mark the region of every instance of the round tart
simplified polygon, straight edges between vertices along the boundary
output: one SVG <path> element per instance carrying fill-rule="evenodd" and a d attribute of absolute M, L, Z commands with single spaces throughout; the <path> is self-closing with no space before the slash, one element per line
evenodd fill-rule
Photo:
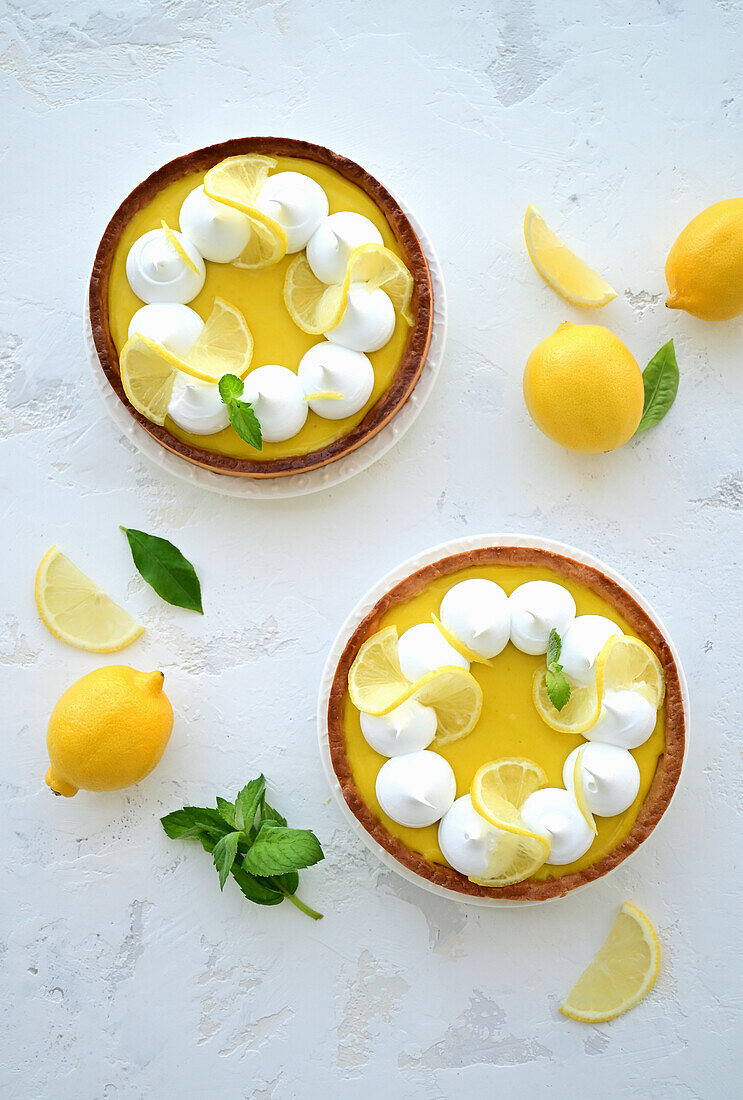
<path fill-rule="evenodd" d="M 136 187 L 114 214 L 98 247 L 90 283 L 89 308 L 93 341 L 104 376 L 130 415 L 162 446 L 187 461 L 220 474 L 251 478 L 275 478 L 316 469 L 350 454 L 382 430 L 409 399 L 425 364 L 433 326 L 433 291 L 427 259 L 408 217 L 386 188 L 357 164 L 321 146 L 292 139 L 252 136 L 204 148 L 169 162 Z M 192 379 L 181 375 L 159 417 L 134 396 L 120 364 L 139 329 L 135 314 L 148 320 L 144 335 L 177 356 L 189 359 L 179 346 L 190 332 L 189 342 L 217 310 L 225 317 L 242 319 L 242 344 L 251 350 L 238 374 L 263 430 L 262 446 L 257 448 L 250 433 L 240 435 L 215 394 L 217 378 L 197 367 Z M 268 175 L 248 208 L 233 200 L 218 171 L 205 181 L 211 169 L 238 164 L 238 158 L 265 162 Z M 317 282 L 327 285 L 332 308 L 305 316 L 307 295 L 317 294 Z M 175 272 L 166 297 L 148 297 L 158 264 Z M 243 229 L 250 241 L 240 256 L 228 251 Z M 140 341 L 138 364 L 152 354 Z M 217 185 L 224 187 L 225 203 L 213 199 Z M 260 237 L 263 251 L 257 263 L 253 244 Z M 318 378 L 331 380 L 318 390 Z M 208 219 L 218 210 L 214 229 Z"/>
<path fill-rule="evenodd" d="M 421 885 L 479 902 L 535 902 L 563 896 L 616 868 L 648 838 L 667 808 L 680 776 L 686 744 L 686 687 L 673 647 L 646 602 L 606 566 L 566 546 L 472 539 L 439 547 L 393 573 L 354 611 L 330 654 L 319 705 L 321 747 L 338 795 L 384 860 Z M 499 777 L 517 769 L 527 798 L 511 816 L 490 817 L 488 790 L 504 791 Z M 510 880 L 490 851 L 487 875 L 471 861 L 480 834 L 510 838 Z M 574 701 L 559 710 L 538 694 L 548 668 L 563 668 Z M 451 709 L 439 707 L 432 681 L 459 701 L 472 718 L 453 729 Z M 580 705 L 596 691 L 596 713 Z M 537 591 L 544 615 L 530 612 Z M 585 640 L 591 634 L 594 650 L 584 660 Z M 474 683 L 473 702 L 461 692 Z M 521 847 L 513 857 L 514 832 Z"/>

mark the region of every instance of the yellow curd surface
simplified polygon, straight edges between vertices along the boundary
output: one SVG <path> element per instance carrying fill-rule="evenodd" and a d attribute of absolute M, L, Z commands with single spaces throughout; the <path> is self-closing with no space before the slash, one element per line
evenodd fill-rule
<path fill-rule="evenodd" d="M 255 339 L 251 369 L 274 362 L 296 371 L 304 353 L 323 338 L 303 333 L 292 321 L 283 302 L 284 274 L 293 257 L 287 256 L 277 264 L 254 273 L 230 265 L 206 261 L 206 281 L 200 294 L 188 304 L 206 320 L 216 297 L 222 297 L 241 311 Z M 231 427 L 209 436 L 197 436 L 183 431 L 168 418 L 165 426 L 174 437 L 211 452 L 256 460 L 270 460 L 317 450 L 345 435 L 358 424 L 391 383 L 407 343 L 409 327 L 398 314 L 393 335 L 385 347 L 369 355 L 375 374 L 375 384 L 368 403 L 355 415 L 339 420 L 323 419 L 311 410 L 303 429 L 291 439 L 276 443 L 265 443 L 260 453 L 241 440 Z M 205 172 L 195 172 L 166 186 L 148 206 L 136 213 L 122 234 L 113 257 L 109 291 L 109 322 L 113 340 L 119 354 L 126 342 L 129 323 L 135 311 L 143 305 L 130 288 L 125 271 L 126 258 L 132 244 L 147 231 L 160 227 L 161 219 L 177 230 L 179 210 L 188 193 L 203 182 Z M 352 210 L 369 218 L 381 232 L 384 244 L 398 255 L 402 254 L 391 229 L 382 212 L 365 192 L 330 168 L 302 158 L 278 157 L 274 172 L 293 170 L 307 175 L 320 184 L 328 196 L 330 213 Z"/>
<path fill-rule="evenodd" d="M 493 659 L 491 667 L 473 663 L 470 670 L 483 688 L 484 701 L 481 717 L 473 732 L 459 742 L 435 749 L 451 763 L 457 782 L 457 797 L 468 793 L 475 772 L 485 762 L 502 757 L 519 756 L 535 760 L 545 770 L 549 786 L 563 787 L 562 770 L 565 757 L 585 739 L 552 731 L 539 717 L 532 703 L 532 680 L 535 668 L 544 666 L 544 657 L 524 655 L 509 642 L 503 652 Z M 482 577 L 497 582 L 508 594 L 525 581 L 540 579 L 555 581 L 568 589 L 576 600 L 577 614 L 601 614 L 613 620 L 628 635 L 636 634 L 615 610 L 593 591 L 548 569 L 534 566 L 491 565 L 470 568 L 436 581 L 423 593 L 388 611 L 379 627 L 396 626 L 399 634 L 418 623 L 430 621 L 431 612 L 437 613 L 445 592 L 457 582 L 472 577 Z M 437 843 L 438 824 L 422 829 L 409 829 L 394 822 L 382 812 L 375 795 L 376 776 L 385 759 L 367 744 L 360 729 L 359 714 L 346 694 L 344 710 L 347 755 L 360 795 L 390 833 L 433 862 L 447 864 Z M 545 866 L 532 877 L 545 880 L 587 867 L 602 858 L 629 833 L 649 789 L 665 742 L 665 710 L 661 707 L 654 732 L 646 743 L 632 752 L 639 766 L 641 779 L 639 794 L 630 809 L 612 818 L 597 817 L 598 835 L 588 852 L 574 863 L 563 866 Z"/>

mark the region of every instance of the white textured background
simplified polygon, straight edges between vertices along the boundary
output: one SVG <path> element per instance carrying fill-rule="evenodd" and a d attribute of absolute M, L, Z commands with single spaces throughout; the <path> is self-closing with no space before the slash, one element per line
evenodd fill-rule
<path fill-rule="evenodd" d="M 741 1084 L 741 889 L 740 577 L 737 556 L 743 510 L 741 323 L 710 325 L 664 310 L 663 260 L 680 227 L 709 202 L 741 193 L 743 4 L 735 0 L 637 0 L 620 3 L 345 2 L 202 0 L 2 0 L 0 21 L 3 230 L 0 358 L 3 555 L 2 661 L 4 811 L 2 1096 L 24 1100 L 361 1097 L 568 1096 L 705 1098 L 735 1095 Z M 581 545 L 626 573 L 656 606 L 682 651 L 694 701 L 693 739 L 684 785 L 659 832 L 629 866 L 587 894 L 531 911 L 481 912 L 428 897 L 381 868 L 352 836 L 328 796 L 314 741 L 315 690 L 327 647 L 352 603 L 386 570 L 429 543 L 496 528 L 548 535 Z M 252 504 L 201 493 L 159 472 L 117 438 L 91 389 L 81 335 L 81 301 L 94 250 L 113 208 L 144 175 L 170 157 L 228 136 L 269 132 L 316 139 L 357 159 L 406 197 L 432 235 L 444 265 L 450 297 L 450 346 L 436 393 L 405 441 L 376 467 L 332 492 L 296 501 Z M 68 682 L 104 662 L 56 643 L 36 617 L 31 587 L 36 563 L 54 541 L 146 622 L 148 632 L 122 659 L 141 667 L 162 667 L 178 718 L 160 768 L 138 788 L 120 794 L 54 799 L 43 784 L 47 714 Z M 673 335 L 683 376 L 677 404 L 662 426 L 612 455 L 585 458 L 558 450 L 532 428 L 521 400 L 520 375 L 529 350 L 564 318 L 581 319 L 540 281 L 524 255 L 521 222 L 531 201 L 620 291 L 600 319 L 624 338 L 642 364 Z M 289 907 L 254 908 L 230 885 L 220 897 L 214 870 L 201 848 L 166 840 L 157 817 L 181 804 L 234 790 L 263 768 L 294 823 L 316 828 L 329 858 L 304 876 L 303 893 L 327 915 L 316 925 Z M 643 906 L 659 928 L 665 958 L 657 987 L 641 1007 L 607 1026 L 585 1027 L 560 1018 L 555 1005 L 601 940 L 625 897 Z M 205 617 L 169 609 L 134 574 L 119 522 L 167 535 L 194 561 L 203 580 Z"/>

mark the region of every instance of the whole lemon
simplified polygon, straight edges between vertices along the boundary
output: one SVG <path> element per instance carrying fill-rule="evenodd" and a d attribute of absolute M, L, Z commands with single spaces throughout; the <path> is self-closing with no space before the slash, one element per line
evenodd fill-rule
<path fill-rule="evenodd" d="M 609 451 L 626 442 L 635 433 L 643 412 L 644 389 L 641 371 L 634 357 L 618 337 L 603 326 L 563 322 L 554 333 L 539 344 L 530 355 L 524 372 L 523 391 L 528 411 L 538 428 L 547 436 L 568 449 L 589 453 Z"/>
<path fill-rule="evenodd" d="M 173 724 L 173 709 L 163 690 L 163 672 L 143 673 L 124 665 L 112 665 L 95 670 L 73 683 L 60 697 L 50 717 L 47 735 L 47 746 L 51 765 L 46 774 L 46 782 L 55 793 L 70 797 L 80 789 L 100 792 L 125 788 L 142 780 L 158 763 L 168 742 Z"/>
<path fill-rule="evenodd" d="M 703 320 L 718 321 L 731 319 L 743 313 L 743 197 L 716 202 L 696 216 L 683 230 L 671 248 L 666 262 L 665 271 L 669 292 L 666 304 L 669 308 L 681 309 Z"/>

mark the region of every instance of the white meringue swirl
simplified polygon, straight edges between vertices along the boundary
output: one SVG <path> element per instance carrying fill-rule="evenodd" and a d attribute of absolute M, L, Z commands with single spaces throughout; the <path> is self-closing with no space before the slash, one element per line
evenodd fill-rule
<path fill-rule="evenodd" d="M 422 828 L 433 824 L 452 807 L 456 792 L 456 781 L 450 763 L 437 753 L 424 750 L 390 758 L 381 767 L 376 779 L 376 794 L 380 805 L 385 814 L 400 825 L 411 828 Z"/>
<path fill-rule="evenodd" d="M 353 282 L 348 289 L 346 309 L 339 323 L 325 334 L 328 341 L 359 352 L 371 353 L 380 349 L 388 343 L 394 331 L 395 325 L 395 309 L 389 296 L 380 288 L 371 288 L 362 282 Z"/>
<path fill-rule="evenodd" d="M 551 630 L 555 628 L 562 639 L 576 617 L 576 606 L 573 597 L 565 587 L 554 582 L 542 580 L 527 581 L 515 589 L 509 597 L 511 616 L 511 640 L 516 648 L 525 653 L 535 655 L 546 653 Z"/>
<path fill-rule="evenodd" d="M 341 393 L 342 398 L 315 398 L 309 402 L 310 409 L 326 419 L 337 420 L 354 414 L 362 409 L 371 395 L 375 380 L 372 364 L 365 354 L 332 344 L 323 340 L 308 350 L 299 363 L 298 377 L 304 393 L 309 397 L 313 394 L 327 392 Z"/>
<path fill-rule="evenodd" d="M 541 788 L 528 797 L 521 807 L 521 818 L 527 829 L 544 837 L 550 842 L 550 853 L 545 862 L 552 865 L 564 865 L 574 862 L 587 852 L 594 839 L 594 834 L 580 810 L 572 794 L 562 788 Z"/>
<path fill-rule="evenodd" d="M 202 318 L 190 307 L 178 303 L 162 302 L 143 306 L 134 313 L 128 328 L 128 339 L 136 333 L 158 344 L 182 359 L 186 355 L 198 338 L 204 326 Z"/>
<path fill-rule="evenodd" d="M 213 199 L 205 194 L 203 184 L 190 192 L 181 206 L 179 217 L 180 228 L 184 235 L 191 240 L 206 260 L 221 263 L 229 263 L 238 258 L 248 244 L 251 233 L 250 221 L 244 213 L 226 204 Z"/>
<path fill-rule="evenodd" d="M 147 304 L 168 302 L 185 304 L 192 300 L 203 288 L 206 272 L 204 261 L 193 242 L 179 232 L 174 233 L 197 270 L 192 270 L 170 242 L 164 230 L 160 228 L 149 231 L 135 241 L 128 253 L 126 263 L 127 279 L 134 294 Z"/>
<path fill-rule="evenodd" d="M 308 241 L 306 248 L 307 261 L 316 278 L 327 284 L 340 284 L 344 280 L 349 259 L 353 250 L 363 244 L 370 243 L 383 244 L 382 236 L 374 224 L 367 218 L 355 212 L 344 211 L 332 214 L 323 220 Z"/>
<path fill-rule="evenodd" d="M 456 666 L 469 670 L 470 663 L 447 642 L 443 635 L 433 623 L 423 623 L 411 627 L 400 636 L 398 647 L 399 662 L 403 675 L 412 682 L 443 666 Z"/>
<path fill-rule="evenodd" d="M 263 438 L 267 442 L 278 442 L 291 438 L 301 430 L 309 413 L 302 387 L 296 374 L 284 366 L 269 364 L 257 368 L 250 372 L 244 381 L 244 390 L 241 400 L 250 403 L 260 424 Z"/>
<path fill-rule="evenodd" d="M 362 733 L 368 744 L 377 752 L 384 756 L 391 757 L 416 752 L 428 748 L 436 735 L 437 727 L 437 715 L 434 707 L 426 706 L 411 698 L 395 708 L 385 716 L 377 717 L 361 712 L 360 721 Z"/>
<path fill-rule="evenodd" d="M 604 817 L 611 817 L 623 812 L 631 806 L 638 794 L 640 783 L 640 773 L 637 763 L 629 751 L 616 746 L 598 743 L 590 743 L 578 747 L 569 754 L 563 766 L 563 781 L 568 792 L 574 795 L 574 770 L 578 754 L 582 752 L 581 765 L 585 798 L 592 813 Z"/>
<path fill-rule="evenodd" d="M 497 872 L 497 854 L 501 832 L 478 814 L 472 804 L 471 796 L 467 794 L 457 799 L 441 820 L 438 831 L 438 842 L 440 850 L 451 867 L 467 877 L 481 880 Z"/>
<path fill-rule="evenodd" d="M 259 194 L 256 207 L 282 226 L 287 234 L 287 253 L 292 254 L 302 250 L 328 214 L 329 206 L 327 196 L 321 186 L 307 175 L 292 171 L 282 171 L 269 176 Z"/>
<path fill-rule="evenodd" d="M 229 424 L 229 416 L 226 407 L 222 401 L 217 384 L 202 382 L 178 370 L 176 373 L 168 406 L 168 415 L 182 430 L 195 435 L 209 435 L 225 429 Z"/>
<path fill-rule="evenodd" d="M 494 582 L 483 578 L 471 578 L 453 585 L 446 593 L 441 603 L 439 616 L 442 624 L 451 636 L 485 660 L 494 657 L 504 649 L 509 639 L 510 631 L 510 611 L 508 599 L 502 588 Z"/>
<path fill-rule="evenodd" d="M 622 635 L 622 631 L 613 621 L 606 617 L 598 615 L 583 615 L 577 617 L 568 628 L 561 640 L 562 642 L 560 660 L 565 676 L 573 683 L 583 686 L 589 686 L 595 679 L 595 664 L 597 656 L 610 637 Z"/>
<path fill-rule="evenodd" d="M 603 743 L 627 749 L 634 749 L 645 743 L 654 731 L 657 719 L 657 710 L 639 691 L 627 690 L 617 691 L 607 690 L 603 696 L 601 710 L 598 720 L 584 735 L 590 742 Z"/>

